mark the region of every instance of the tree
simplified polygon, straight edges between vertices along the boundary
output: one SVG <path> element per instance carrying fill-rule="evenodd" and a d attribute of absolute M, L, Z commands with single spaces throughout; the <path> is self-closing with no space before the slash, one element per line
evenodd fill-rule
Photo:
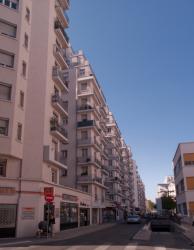
<path fill-rule="evenodd" d="M 174 210 L 176 207 L 176 202 L 174 198 L 170 196 L 164 196 L 160 199 L 162 199 L 162 208 L 166 210 Z"/>
<path fill-rule="evenodd" d="M 147 209 L 150 211 L 151 211 L 155 209 L 155 203 L 154 203 L 150 200 L 147 201 L 147 207 L 148 205 Z"/>

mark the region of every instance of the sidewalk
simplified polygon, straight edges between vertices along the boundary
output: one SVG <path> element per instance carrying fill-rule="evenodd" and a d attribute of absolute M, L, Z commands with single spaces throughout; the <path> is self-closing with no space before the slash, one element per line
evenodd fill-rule
<path fill-rule="evenodd" d="M 194 244 L 194 226 L 191 225 L 187 223 L 181 223 L 181 225 L 177 225 L 179 224 L 176 225 L 182 230 L 184 235 L 189 239 L 190 239 L 193 244 Z"/>
<path fill-rule="evenodd" d="M 112 227 L 116 225 L 116 223 L 107 223 L 105 224 L 98 225 L 94 225 L 83 227 L 70 229 L 62 231 L 57 233 L 52 237 L 47 238 L 45 237 L 37 238 L 39 237 L 23 238 L 14 238 L 0 239 L 0 248 L 4 246 L 20 245 L 24 245 L 40 244 L 45 243 L 58 241 L 70 239 L 77 237 L 95 232 L 106 229 Z"/>

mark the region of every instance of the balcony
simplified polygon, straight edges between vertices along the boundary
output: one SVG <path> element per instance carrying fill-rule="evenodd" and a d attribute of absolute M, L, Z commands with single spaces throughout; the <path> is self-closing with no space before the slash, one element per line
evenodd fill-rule
<path fill-rule="evenodd" d="M 66 130 L 63 126 L 64 125 L 60 125 L 57 120 L 53 117 L 52 117 L 50 121 L 50 128 L 51 134 L 60 140 L 65 143 L 68 143 L 67 135 L 67 131 Z"/>
<path fill-rule="evenodd" d="M 88 104 L 84 105 L 81 105 L 77 107 L 77 111 L 90 111 L 94 109 L 95 108 Z"/>
<path fill-rule="evenodd" d="M 87 127 L 91 127 L 96 125 L 94 120 L 83 120 L 79 122 L 77 122 L 77 126 L 78 128 Z"/>
<path fill-rule="evenodd" d="M 60 64 L 62 69 L 65 70 L 63 69 L 68 69 L 69 67 L 67 62 L 65 50 L 60 48 L 55 44 L 53 48 L 53 53 L 56 59 L 59 63 Z"/>
<path fill-rule="evenodd" d="M 62 99 L 58 94 L 54 94 L 51 99 L 53 107 L 62 115 L 68 116 L 68 102 L 62 100 Z"/>
<path fill-rule="evenodd" d="M 69 46 L 69 38 L 67 34 L 62 26 L 59 21 L 55 21 L 55 25 L 54 26 L 56 34 L 63 48 L 68 48 Z"/>
<path fill-rule="evenodd" d="M 69 92 L 68 86 L 68 82 L 66 77 L 64 75 L 62 71 L 56 66 L 53 67 L 52 75 L 53 81 L 63 90 L 67 92 Z"/>
<path fill-rule="evenodd" d="M 94 177 L 90 175 L 85 175 L 83 176 L 77 176 L 77 181 L 80 183 L 87 183 L 100 185 L 102 187 L 107 188 L 104 184 L 102 178 L 100 177 Z"/>
<path fill-rule="evenodd" d="M 70 0 L 58 0 L 59 3 L 63 9 L 69 9 L 70 5 Z"/>
<path fill-rule="evenodd" d="M 90 156 L 85 156 L 87 157 L 77 157 L 77 163 L 80 164 L 86 165 L 87 164 L 93 164 L 99 168 L 101 168 L 101 162 L 95 158 Z"/>
<path fill-rule="evenodd" d="M 56 5 L 55 7 L 57 14 L 58 17 L 61 23 L 64 28 L 68 28 L 69 24 L 69 19 L 68 15 L 64 12 L 63 8 L 59 5 Z"/>
<path fill-rule="evenodd" d="M 43 151 L 43 159 L 44 161 L 50 163 L 48 164 L 52 164 L 63 169 L 67 169 L 67 158 L 65 158 L 63 152 L 56 152 L 48 145 L 46 146 L 44 146 Z"/>

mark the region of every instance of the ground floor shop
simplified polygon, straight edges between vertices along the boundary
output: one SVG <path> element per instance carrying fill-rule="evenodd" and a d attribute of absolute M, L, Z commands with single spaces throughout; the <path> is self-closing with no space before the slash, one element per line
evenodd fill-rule
<path fill-rule="evenodd" d="M 35 236 L 40 222 L 46 222 L 48 225 L 50 231 L 51 229 L 54 233 L 71 228 L 88 225 L 92 223 L 91 215 L 92 216 L 91 196 L 78 190 L 72 189 L 70 188 L 54 186 L 42 183 L 25 183 L 25 189 L 20 192 L 18 192 L 16 187 L 12 193 L 8 188 L 2 192 L 0 192 L 0 238 L 17 237 L 28 237 Z M 44 187 L 52 187 L 54 191 L 54 197 L 53 201 L 48 203 L 45 199 L 44 192 Z"/>

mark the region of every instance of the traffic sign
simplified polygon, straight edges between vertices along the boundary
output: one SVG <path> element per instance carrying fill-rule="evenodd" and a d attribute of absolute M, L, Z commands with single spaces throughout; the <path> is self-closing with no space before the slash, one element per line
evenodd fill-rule
<path fill-rule="evenodd" d="M 52 203 L 54 199 L 54 196 L 45 196 L 45 200 L 49 203 Z"/>
<path fill-rule="evenodd" d="M 54 188 L 52 187 L 44 187 L 44 196 L 54 196 Z"/>

